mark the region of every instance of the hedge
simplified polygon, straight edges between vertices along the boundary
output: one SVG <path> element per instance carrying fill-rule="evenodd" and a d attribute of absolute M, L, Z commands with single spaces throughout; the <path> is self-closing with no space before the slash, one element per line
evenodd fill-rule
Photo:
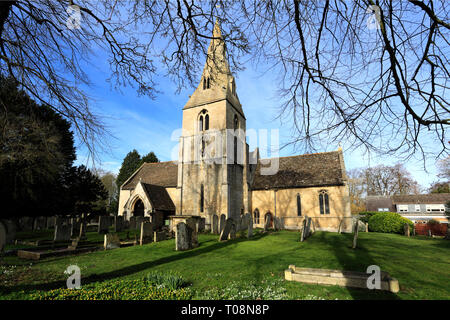
<path fill-rule="evenodd" d="M 380 213 L 379 211 L 366 211 L 364 212 L 360 212 L 359 215 L 360 216 L 359 220 L 365 223 L 368 223 L 369 219 L 374 215 Z"/>
<path fill-rule="evenodd" d="M 397 233 L 402 234 L 404 231 L 404 227 L 405 223 L 409 223 L 411 231 L 414 227 L 414 223 L 410 220 L 401 216 L 400 214 L 392 212 L 378 212 L 369 218 L 369 230 L 374 232 L 389 233 Z"/>

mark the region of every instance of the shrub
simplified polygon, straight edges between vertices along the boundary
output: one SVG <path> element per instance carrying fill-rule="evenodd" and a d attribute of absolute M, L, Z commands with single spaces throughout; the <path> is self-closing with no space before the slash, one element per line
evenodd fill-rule
<path fill-rule="evenodd" d="M 363 212 L 360 212 L 359 215 L 360 216 L 359 220 L 365 223 L 368 223 L 369 219 L 374 215 L 379 213 L 381 212 L 375 211 L 367 211 Z"/>
<path fill-rule="evenodd" d="M 414 229 L 414 223 L 410 220 L 401 216 L 397 213 L 391 212 L 378 212 L 378 213 L 369 218 L 369 229 L 370 231 L 386 233 L 397 233 L 401 234 L 404 230 L 404 224 L 407 223 L 410 225 L 410 229 Z"/>

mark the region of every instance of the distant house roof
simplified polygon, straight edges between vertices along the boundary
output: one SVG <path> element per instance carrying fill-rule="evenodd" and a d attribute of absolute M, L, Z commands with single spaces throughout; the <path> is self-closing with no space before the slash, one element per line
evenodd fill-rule
<path fill-rule="evenodd" d="M 168 211 L 175 211 L 175 206 L 168 193 L 165 188 L 166 187 L 150 184 L 142 183 L 143 188 L 146 193 L 148 198 L 152 205 L 153 209 L 157 210 Z"/>
<path fill-rule="evenodd" d="M 273 175 L 262 175 L 261 172 L 262 167 L 269 167 L 270 165 L 261 164 L 261 159 L 256 169 L 252 190 L 280 188 L 313 187 L 343 185 L 346 179 L 345 168 L 343 164 L 342 151 L 334 151 L 328 152 L 285 157 L 280 157 L 278 171 Z"/>
<path fill-rule="evenodd" d="M 391 197 L 394 204 L 443 204 L 450 201 L 450 193 L 434 193 L 430 194 L 408 195 L 395 195 Z"/>
<path fill-rule="evenodd" d="M 122 187 L 122 189 L 127 190 L 134 189 L 139 181 L 143 183 L 161 186 L 164 187 L 177 187 L 177 178 L 178 168 L 177 164 L 172 161 L 166 161 L 168 162 L 149 163 L 145 163 L 140 167 Z"/>

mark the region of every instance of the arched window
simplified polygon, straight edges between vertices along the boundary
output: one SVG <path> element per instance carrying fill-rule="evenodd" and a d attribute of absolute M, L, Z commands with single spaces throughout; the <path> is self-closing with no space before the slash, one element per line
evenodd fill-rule
<path fill-rule="evenodd" d="M 259 224 L 260 222 L 260 214 L 258 209 L 255 209 L 254 212 L 254 222 L 255 224 Z"/>
<path fill-rule="evenodd" d="M 239 121 L 237 115 L 235 115 L 234 118 L 234 130 L 238 129 L 239 127 Z"/>
<path fill-rule="evenodd" d="M 207 89 L 211 88 L 210 87 L 210 77 L 208 77 L 207 80 Z"/>
<path fill-rule="evenodd" d="M 301 212 L 301 199 L 300 194 L 297 194 L 297 216 L 301 216 L 302 215 Z"/>
<path fill-rule="evenodd" d="M 205 126 L 204 130 L 207 131 L 205 130 L 209 130 L 209 116 L 207 113 L 205 116 Z"/>
<path fill-rule="evenodd" d="M 203 131 L 203 115 L 200 115 L 199 120 L 199 131 Z"/>
<path fill-rule="evenodd" d="M 206 84 L 207 81 L 205 76 L 203 79 L 203 90 L 207 89 L 206 88 L 207 82 Z"/>
<path fill-rule="evenodd" d="M 204 212 L 204 187 L 202 183 L 200 193 L 200 212 Z"/>
<path fill-rule="evenodd" d="M 330 214 L 329 201 L 329 196 L 327 191 L 325 190 L 321 190 L 319 193 L 319 198 L 320 214 Z"/>

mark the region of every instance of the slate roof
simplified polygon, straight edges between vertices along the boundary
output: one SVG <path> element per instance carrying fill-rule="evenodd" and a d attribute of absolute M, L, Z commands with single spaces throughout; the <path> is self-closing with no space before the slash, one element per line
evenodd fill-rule
<path fill-rule="evenodd" d="M 341 151 L 334 151 L 321 153 L 309 154 L 279 158 L 279 169 L 277 173 L 273 175 L 261 175 L 261 162 L 258 163 L 252 188 L 254 190 L 281 188 L 308 187 L 315 187 L 326 186 L 343 185 L 346 179 L 345 169 L 343 163 Z M 264 165 L 264 167 L 269 167 L 269 165 Z"/>
<path fill-rule="evenodd" d="M 122 189 L 127 190 L 134 189 L 140 180 L 144 183 L 166 187 L 177 187 L 177 178 L 178 168 L 177 164 L 172 161 L 166 161 L 168 162 L 148 163 L 144 163 L 134 174 L 122 187 Z"/>
<path fill-rule="evenodd" d="M 166 187 L 151 184 L 141 183 L 147 195 L 147 197 L 151 203 L 153 208 L 157 210 L 168 211 L 175 211 L 175 206 L 168 193 L 165 188 Z"/>
<path fill-rule="evenodd" d="M 394 195 L 391 197 L 394 204 L 442 204 L 450 201 L 450 193 L 437 193 L 435 194 L 430 194 L 408 195 Z"/>

